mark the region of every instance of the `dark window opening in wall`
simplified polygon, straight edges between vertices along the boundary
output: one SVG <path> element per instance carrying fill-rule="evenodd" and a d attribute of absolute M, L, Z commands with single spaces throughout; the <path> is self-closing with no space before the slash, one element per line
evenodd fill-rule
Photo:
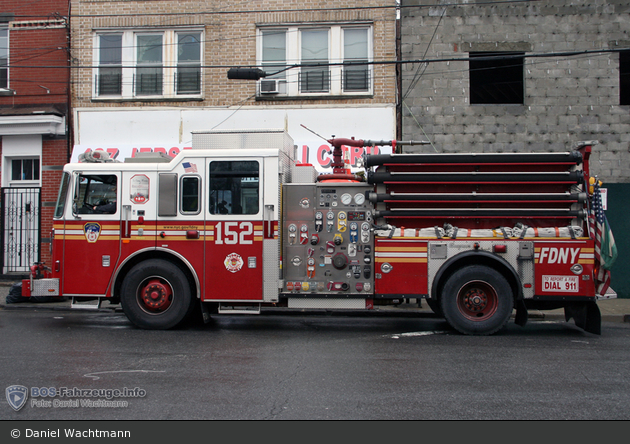
<path fill-rule="evenodd" d="M 470 80 L 470 104 L 524 104 L 524 91 L 523 52 L 471 52 L 469 64 Z"/>
<path fill-rule="evenodd" d="M 630 105 L 630 51 L 623 51 L 619 53 L 619 60 L 620 83 L 620 105 Z"/>

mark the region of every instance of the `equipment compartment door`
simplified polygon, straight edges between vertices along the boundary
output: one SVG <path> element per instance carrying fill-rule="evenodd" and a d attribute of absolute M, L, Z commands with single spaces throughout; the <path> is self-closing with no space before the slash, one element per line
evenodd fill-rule
<path fill-rule="evenodd" d="M 263 275 L 263 188 L 260 181 L 263 176 L 263 158 L 239 159 L 229 159 L 209 160 L 208 167 L 209 205 L 207 215 L 208 235 L 206 246 L 205 300 L 252 301 L 262 301 Z"/>

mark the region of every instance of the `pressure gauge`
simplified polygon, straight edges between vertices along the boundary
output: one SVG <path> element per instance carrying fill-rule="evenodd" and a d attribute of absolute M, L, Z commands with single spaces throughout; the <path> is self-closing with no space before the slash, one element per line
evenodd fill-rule
<path fill-rule="evenodd" d="M 352 197 L 350 194 L 346 193 L 341 196 L 341 200 L 342 204 L 347 205 L 349 205 L 352 201 Z"/>
<path fill-rule="evenodd" d="M 365 201 L 365 195 L 361 193 L 357 193 L 354 197 L 354 202 L 358 205 L 363 205 Z"/>
<path fill-rule="evenodd" d="M 323 216 L 322 212 L 318 211 L 319 212 L 316 212 L 315 216 L 316 220 L 322 220 Z"/>
<path fill-rule="evenodd" d="M 327 214 L 327 219 L 329 220 L 333 220 L 334 218 L 334 213 L 331 211 L 330 210 Z"/>

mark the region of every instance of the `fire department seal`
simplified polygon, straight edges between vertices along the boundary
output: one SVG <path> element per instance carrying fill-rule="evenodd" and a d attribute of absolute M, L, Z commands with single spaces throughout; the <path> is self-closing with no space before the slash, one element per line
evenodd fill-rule
<path fill-rule="evenodd" d="M 242 267 L 244 263 L 242 257 L 236 253 L 230 253 L 225 259 L 224 264 L 227 270 L 233 273 L 238 272 Z"/>
<path fill-rule="evenodd" d="M 101 231 L 101 225 L 95 222 L 91 222 L 84 225 L 84 233 L 86 238 L 89 243 L 94 243 L 97 241 Z"/>

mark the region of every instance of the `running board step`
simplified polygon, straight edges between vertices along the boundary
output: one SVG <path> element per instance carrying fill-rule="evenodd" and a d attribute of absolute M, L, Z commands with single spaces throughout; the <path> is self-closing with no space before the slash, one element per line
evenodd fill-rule
<path fill-rule="evenodd" d="M 219 304 L 218 311 L 219 314 L 260 314 L 261 308 L 261 304 L 253 305 L 239 305 Z"/>
<path fill-rule="evenodd" d="M 71 308 L 76 309 L 85 309 L 96 310 L 101 308 L 101 298 L 96 298 L 96 300 L 90 299 L 86 300 L 85 298 L 78 298 L 72 297 L 71 304 Z"/>

